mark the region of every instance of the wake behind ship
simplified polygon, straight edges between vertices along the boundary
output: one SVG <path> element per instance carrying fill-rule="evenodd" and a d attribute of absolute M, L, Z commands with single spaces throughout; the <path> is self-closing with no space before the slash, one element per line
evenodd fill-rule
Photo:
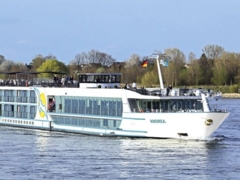
<path fill-rule="evenodd" d="M 203 92 L 199 92 L 194 95 L 189 96 L 185 90 L 179 89 L 172 90 L 172 96 L 165 96 L 165 90 L 135 89 L 124 89 L 120 88 L 121 73 L 87 73 L 78 75 L 78 81 L 68 82 L 65 87 L 60 87 L 53 81 L 41 81 L 33 80 L 29 82 L 16 81 L 11 84 L 3 82 L 0 83 L 0 124 L 2 125 L 58 131 L 70 132 L 93 135 L 106 136 L 140 137 L 159 138 L 182 138 L 182 137 L 194 139 L 207 138 L 219 127 L 229 114 L 226 110 L 212 109 L 209 103 L 209 98 Z"/>

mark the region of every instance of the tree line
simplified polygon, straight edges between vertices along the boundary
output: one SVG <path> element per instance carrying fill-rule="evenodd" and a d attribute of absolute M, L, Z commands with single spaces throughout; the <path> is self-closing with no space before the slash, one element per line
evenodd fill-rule
<path fill-rule="evenodd" d="M 4 56 L 0 54 L 0 72 L 8 72 L 27 71 L 40 72 L 44 71 L 63 72 L 69 75 L 73 75 L 76 79 L 78 73 L 95 72 L 101 73 L 102 72 L 117 72 L 122 73 L 122 83 L 130 83 L 135 80 L 140 86 L 151 87 L 159 83 L 156 60 L 152 59 L 148 59 L 148 66 L 142 69 L 141 64 L 146 57 L 141 57 L 136 54 L 131 55 L 128 59 L 122 62 L 118 62 L 109 54 L 95 50 L 92 50 L 88 52 L 82 52 L 81 54 L 77 54 L 73 60 L 67 65 L 57 59 L 57 57 L 53 55 L 44 56 L 40 54 L 35 56 L 29 64 L 18 63 L 10 60 L 6 60 Z M 183 86 L 199 86 L 203 85 L 206 86 L 210 85 L 221 86 L 233 85 L 237 86 L 240 85 L 240 53 L 230 52 L 225 51 L 223 47 L 216 45 L 208 45 L 203 48 L 201 57 L 197 58 L 195 54 L 191 52 L 188 56 L 188 61 L 183 52 L 176 48 L 168 48 L 163 53 L 170 57 L 169 63 L 168 67 L 161 67 L 164 84 L 170 84 L 176 87 Z M 40 74 L 41 77 L 51 78 L 52 74 Z M 4 74 L 0 74 L 1 78 L 9 78 Z"/>

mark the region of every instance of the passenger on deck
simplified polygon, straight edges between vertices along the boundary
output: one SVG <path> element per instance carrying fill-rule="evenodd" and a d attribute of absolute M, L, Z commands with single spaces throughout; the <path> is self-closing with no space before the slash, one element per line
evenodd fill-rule
<path fill-rule="evenodd" d="M 100 77 L 97 77 L 96 82 L 99 83 L 100 83 Z"/>
<path fill-rule="evenodd" d="M 124 87 L 124 89 L 130 89 L 130 87 L 127 82 Z"/>
<path fill-rule="evenodd" d="M 62 76 L 61 82 L 63 87 L 64 85 L 65 87 L 65 83 L 66 79 L 65 76 Z"/>
<path fill-rule="evenodd" d="M 55 110 L 55 100 L 54 99 L 50 99 L 48 105 L 48 109 L 51 113 L 52 112 Z"/>
<path fill-rule="evenodd" d="M 58 79 L 56 75 L 54 75 L 54 78 L 53 78 L 55 86 L 57 85 L 57 83 Z"/>
<path fill-rule="evenodd" d="M 132 89 L 136 89 L 136 84 L 135 79 L 132 84 Z"/>
<path fill-rule="evenodd" d="M 167 94 L 166 95 L 168 96 L 170 91 L 172 90 L 172 86 L 170 84 L 167 88 Z"/>
<path fill-rule="evenodd" d="M 73 83 L 73 76 L 70 76 L 70 82 L 72 86 Z"/>

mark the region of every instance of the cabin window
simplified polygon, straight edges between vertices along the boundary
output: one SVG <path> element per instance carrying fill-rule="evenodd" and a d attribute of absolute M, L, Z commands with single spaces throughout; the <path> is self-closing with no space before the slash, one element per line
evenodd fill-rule
<path fill-rule="evenodd" d="M 89 83 L 94 82 L 94 75 L 88 75 L 87 78 L 87 82 Z"/>
<path fill-rule="evenodd" d="M 108 83 L 109 81 L 109 75 L 105 75 L 103 76 L 104 78 L 103 82 Z"/>
<path fill-rule="evenodd" d="M 117 76 L 113 75 L 112 74 L 110 82 L 113 82 L 111 83 L 116 82 L 116 77 Z"/>
<path fill-rule="evenodd" d="M 92 113 L 92 108 L 93 104 L 92 99 L 88 99 L 87 101 L 86 114 L 87 114 L 91 115 Z"/>
<path fill-rule="evenodd" d="M 29 99 L 30 103 L 36 103 L 36 94 L 34 90 L 31 90 L 30 93 L 30 98 Z"/>
<path fill-rule="evenodd" d="M 64 117 L 65 121 L 65 124 L 70 125 L 71 124 L 71 120 L 70 117 Z"/>
<path fill-rule="evenodd" d="M 30 119 L 34 119 L 36 114 L 36 106 L 30 106 Z"/>
<path fill-rule="evenodd" d="M 14 105 L 5 104 L 4 107 L 4 116 L 7 117 L 14 117 Z"/>
<path fill-rule="evenodd" d="M 65 101 L 65 113 L 71 113 L 71 99 L 66 98 Z"/>
<path fill-rule="evenodd" d="M 0 90 L 0 101 L 2 101 L 2 90 Z"/>
<path fill-rule="evenodd" d="M 27 90 L 18 90 L 17 93 L 17 102 L 22 102 L 26 103 L 27 101 Z"/>
<path fill-rule="evenodd" d="M 100 76 L 96 75 L 98 76 L 94 76 L 94 82 L 99 83 L 101 82 L 101 80 Z"/>
<path fill-rule="evenodd" d="M 108 113 L 108 101 L 104 100 L 102 100 L 101 103 L 101 115 L 107 115 Z"/>
<path fill-rule="evenodd" d="M 116 77 L 116 82 L 119 83 L 121 82 L 121 77 L 122 76 L 118 75 Z"/>
<path fill-rule="evenodd" d="M 97 100 L 93 100 L 93 113 L 94 115 L 98 115 L 100 111 L 100 106 L 98 105 L 98 101 Z"/>
<path fill-rule="evenodd" d="M 121 101 L 117 101 L 117 116 L 122 116 L 122 102 Z"/>
<path fill-rule="evenodd" d="M 7 102 L 13 102 L 14 100 L 14 94 L 13 96 L 14 92 L 13 90 L 4 90 L 4 101 Z"/>
<path fill-rule="evenodd" d="M 79 99 L 79 113 L 81 114 L 85 114 L 85 100 L 81 99 L 80 101 Z"/>
<path fill-rule="evenodd" d="M 78 100 L 74 99 L 72 101 L 72 105 L 73 109 L 72 107 L 72 113 L 78 113 L 79 108 L 78 107 Z"/>
<path fill-rule="evenodd" d="M 81 83 L 85 83 L 86 81 L 86 75 L 79 75 L 79 82 Z"/>
<path fill-rule="evenodd" d="M 108 126 L 108 119 L 103 119 L 103 126 Z"/>
<path fill-rule="evenodd" d="M 18 115 L 19 118 L 27 118 L 27 106 L 25 106 L 21 105 L 17 107 Z"/>

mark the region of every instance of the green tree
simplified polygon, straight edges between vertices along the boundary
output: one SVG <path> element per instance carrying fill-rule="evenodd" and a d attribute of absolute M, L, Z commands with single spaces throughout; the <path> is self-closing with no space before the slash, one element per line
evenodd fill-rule
<path fill-rule="evenodd" d="M 207 59 L 206 55 L 204 54 L 202 54 L 201 58 L 199 60 L 199 65 L 201 73 L 200 79 L 199 80 L 199 84 L 204 85 L 208 85 L 212 84 L 211 80 L 213 76 L 213 60 L 211 60 Z"/>
<path fill-rule="evenodd" d="M 214 61 L 213 75 L 212 80 L 213 84 L 216 85 L 222 85 L 226 84 L 227 78 L 227 69 L 226 69 L 224 61 L 220 59 L 218 59 Z"/>
<path fill-rule="evenodd" d="M 32 71 L 36 71 L 36 69 L 40 67 L 46 60 L 45 57 L 44 57 L 40 54 L 36 56 L 34 57 L 36 58 L 33 58 L 30 64 L 31 65 L 31 69 Z"/>
<path fill-rule="evenodd" d="M 37 72 L 59 72 L 68 74 L 68 70 L 67 66 L 63 63 L 55 59 L 51 60 L 53 59 L 47 59 L 38 69 L 37 67 Z M 39 77 L 45 77 L 50 78 L 54 75 L 50 73 L 42 73 L 44 74 L 40 74 Z"/>
<path fill-rule="evenodd" d="M 141 81 L 142 85 L 148 87 L 152 87 L 154 85 L 159 84 L 159 79 L 157 74 L 156 76 L 156 71 L 152 70 L 153 71 L 147 71 L 143 76 Z"/>
<path fill-rule="evenodd" d="M 197 60 L 195 54 L 192 53 L 192 51 L 189 55 L 189 64 L 186 65 L 186 70 L 187 70 L 186 74 L 187 72 L 185 79 L 186 77 L 186 83 L 191 86 L 192 85 L 197 85 L 198 87 L 199 83 L 199 79 L 201 78 L 201 73 L 199 64 L 199 60 Z"/>

